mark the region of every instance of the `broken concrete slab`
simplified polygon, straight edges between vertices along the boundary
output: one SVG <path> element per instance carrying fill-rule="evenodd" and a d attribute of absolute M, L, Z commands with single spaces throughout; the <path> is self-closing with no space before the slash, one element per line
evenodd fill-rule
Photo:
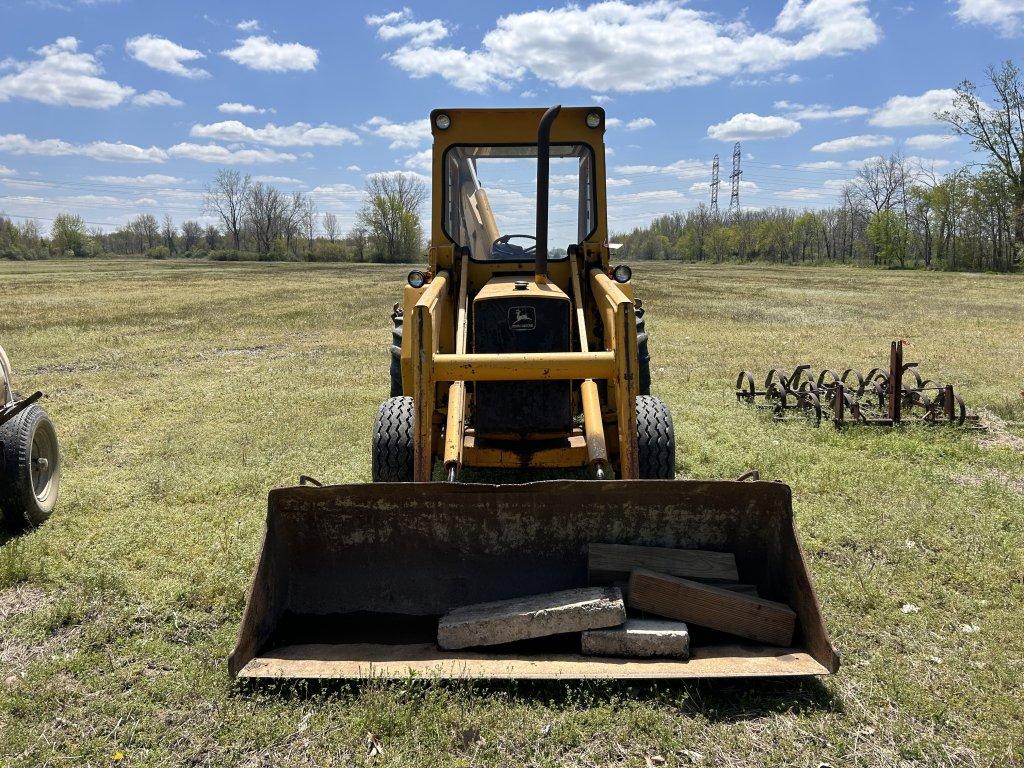
<path fill-rule="evenodd" d="M 589 655 L 616 656 L 639 658 L 648 658 L 659 657 L 681 659 L 688 659 L 690 639 L 687 625 L 683 622 L 667 620 L 629 619 L 621 627 L 589 630 L 582 632 L 582 654 Z"/>
<path fill-rule="evenodd" d="M 453 650 L 478 646 L 496 645 L 545 636 L 616 626 L 626 622 L 625 604 L 620 590 L 613 587 L 589 587 L 460 607 L 451 611 L 440 620 L 438 628 L 438 644 L 442 649 Z"/>

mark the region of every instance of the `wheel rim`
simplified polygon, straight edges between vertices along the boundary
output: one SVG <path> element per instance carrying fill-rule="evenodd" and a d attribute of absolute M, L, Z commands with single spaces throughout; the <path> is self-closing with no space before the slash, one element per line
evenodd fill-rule
<path fill-rule="evenodd" d="M 32 441 L 31 456 L 31 478 L 34 495 L 39 503 L 45 503 L 51 495 L 58 464 L 57 445 L 53 434 L 45 428 L 35 430 Z"/>

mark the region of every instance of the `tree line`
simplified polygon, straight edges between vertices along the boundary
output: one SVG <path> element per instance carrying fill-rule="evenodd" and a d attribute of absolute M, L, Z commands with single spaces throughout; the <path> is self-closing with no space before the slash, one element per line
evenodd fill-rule
<path fill-rule="evenodd" d="M 367 178 L 364 201 L 349 232 L 342 232 L 336 213 L 319 211 L 315 197 L 301 192 L 286 193 L 269 184 L 232 170 L 220 170 L 204 191 L 203 208 L 207 223 L 192 219 L 178 224 L 167 214 L 161 219 L 149 213 L 139 214 L 111 232 L 88 228 L 81 216 L 70 213 L 57 214 L 48 232 L 43 232 L 33 218 L 17 222 L 0 213 L 0 258 L 23 260 L 56 257 L 86 258 L 106 254 L 131 256 L 142 255 L 158 259 L 177 257 L 222 260 L 362 261 L 391 263 L 420 261 L 423 257 L 423 231 L 420 211 L 429 193 L 426 185 L 417 177 L 406 173 L 375 174 Z"/>
<path fill-rule="evenodd" d="M 995 96 L 989 104 L 979 97 L 977 87 L 968 80 L 958 85 L 952 105 L 935 116 L 957 135 L 967 137 L 984 160 L 977 167 L 963 167 L 943 176 L 898 154 L 867 160 L 841 191 L 839 205 L 818 211 L 775 208 L 718 215 L 703 205 L 689 212 L 662 216 L 648 225 L 614 237 L 624 245 L 619 255 L 634 259 L 676 259 L 688 261 L 765 261 L 777 263 L 843 263 L 885 266 L 1009 272 L 1018 269 L 1024 257 L 1024 85 L 1019 68 L 1012 61 L 987 69 L 987 79 Z"/>

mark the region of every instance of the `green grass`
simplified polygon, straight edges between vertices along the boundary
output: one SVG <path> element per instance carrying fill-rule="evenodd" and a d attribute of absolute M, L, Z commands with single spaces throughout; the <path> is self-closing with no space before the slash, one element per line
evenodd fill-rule
<path fill-rule="evenodd" d="M 986 408 L 1009 422 L 1024 421 L 1024 282 L 1019 277 L 844 269 L 636 265 L 637 290 L 648 308 L 656 390 L 675 411 L 681 477 L 734 477 L 750 467 L 793 486 L 799 530 L 833 639 L 844 659 L 837 677 L 802 683 L 491 685 L 374 682 L 325 690 L 238 688 L 227 677 L 225 659 L 233 643 L 258 545 L 268 487 L 294 483 L 301 472 L 331 482 L 368 482 L 371 421 L 387 387 L 388 311 L 400 294 L 404 269 L 373 266 L 91 262 L 0 264 L 1 341 L 11 356 L 22 389 L 43 388 L 63 443 L 65 471 L 59 508 L 46 526 L 0 545 L 0 762 L 11 765 L 623 765 L 802 765 L 1021 765 L 1024 761 L 1021 720 L 1024 671 L 1024 453 L 1011 446 L 1013 431 L 996 435 L 944 429 L 845 430 L 776 423 L 735 403 L 731 390 L 736 371 L 804 361 L 833 367 L 881 365 L 892 338 L 902 337 L 927 376 L 958 383 L 971 408 Z M 371 756 L 366 734 L 374 734 L 384 752 Z"/>

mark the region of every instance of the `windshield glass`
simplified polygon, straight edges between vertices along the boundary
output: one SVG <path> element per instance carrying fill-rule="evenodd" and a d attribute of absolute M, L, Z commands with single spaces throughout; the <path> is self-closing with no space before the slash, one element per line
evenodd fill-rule
<path fill-rule="evenodd" d="M 458 245 L 470 248 L 474 260 L 516 261 L 531 260 L 535 257 L 537 149 L 535 145 L 516 146 L 456 146 L 445 152 L 445 233 Z M 551 145 L 548 242 L 550 259 L 565 258 L 568 246 L 585 240 L 596 227 L 592 151 L 585 145 Z"/>

